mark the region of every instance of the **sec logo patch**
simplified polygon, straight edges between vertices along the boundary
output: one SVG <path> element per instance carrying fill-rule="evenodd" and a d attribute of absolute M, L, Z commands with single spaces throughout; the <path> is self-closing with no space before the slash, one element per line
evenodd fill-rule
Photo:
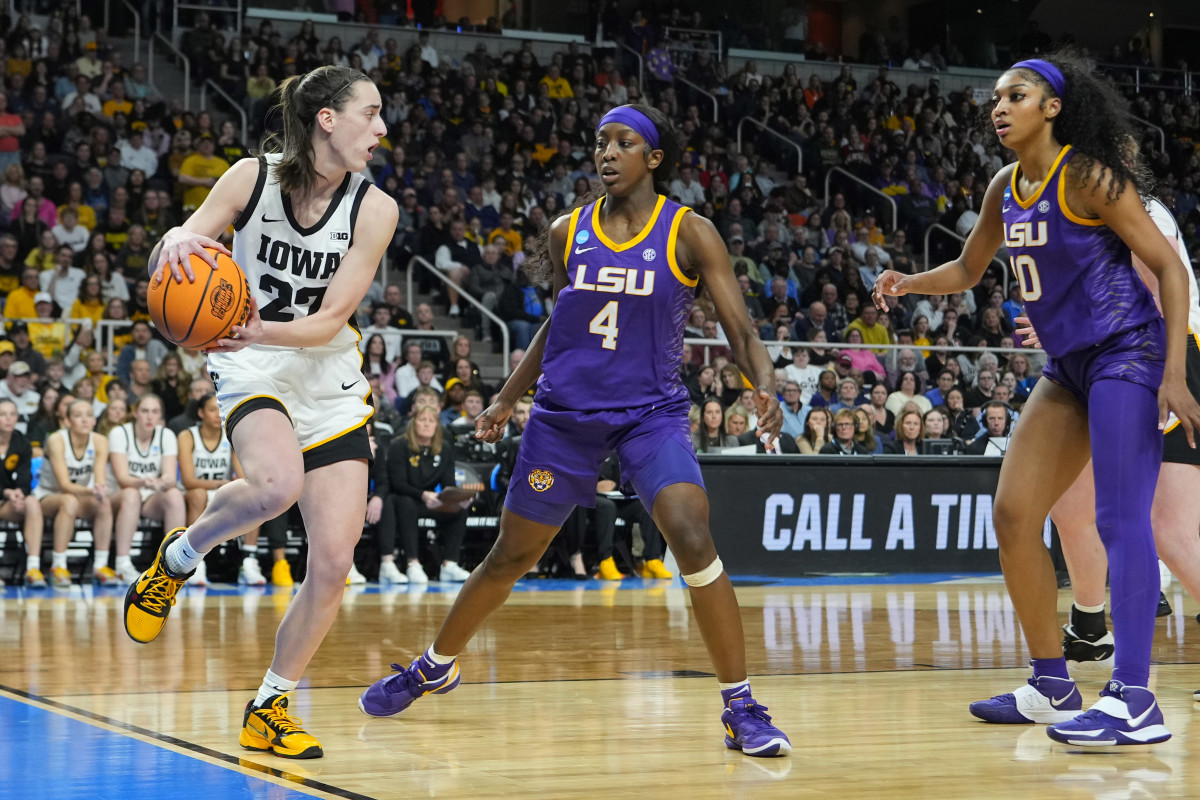
<path fill-rule="evenodd" d="M 549 490 L 552 486 L 554 482 L 554 477 L 550 471 L 542 469 L 535 469 L 528 474 L 528 481 L 531 487 L 536 491 L 540 493 Z"/>

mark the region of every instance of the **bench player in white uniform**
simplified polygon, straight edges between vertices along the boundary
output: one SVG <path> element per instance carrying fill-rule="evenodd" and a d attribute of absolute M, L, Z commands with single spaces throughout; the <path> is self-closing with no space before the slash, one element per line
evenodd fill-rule
<path fill-rule="evenodd" d="M 108 436 L 110 472 L 110 491 L 115 515 L 116 551 L 115 568 L 119 579 L 128 583 L 135 581 L 140 573 L 133 567 L 130 555 L 132 541 L 142 518 L 162 521 L 166 531 L 183 525 L 185 518 L 183 497 L 176 485 L 178 454 L 177 439 L 174 433 L 163 425 L 163 401 L 155 394 L 144 394 L 133 405 L 133 420 L 113 429 Z"/>
<path fill-rule="evenodd" d="M 1074 600 L 1069 624 L 1065 626 L 1064 651 L 1068 659 L 1080 661 L 1103 660 L 1113 655 L 1113 639 L 1104 621 L 1105 591 L 1108 561 L 1096 527 L 1094 488 L 1090 461 L 1072 486 L 1050 512 L 1057 528 L 1071 579 Z M 1156 547 L 1163 562 L 1195 600 L 1200 600 L 1200 472 L 1200 451 L 1188 447 L 1182 428 L 1172 414 L 1165 431 L 1164 452 L 1151 512 Z M 1200 294 L 1194 274 L 1188 269 L 1189 296 L 1189 345 L 1186 357 L 1188 387 L 1200 399 Z M 1150 216 L 1186 265 L 1190 263 L 1180 230 L 1169 210 L 1157 198 L 1145 201 Z M 1158 299 L 1158 282 L 1135 256 L 1133 264 Z"/>
<path fill-rule="evenodd" d="M 298 499 L 309 540 L 307 577 L 291 603 L 277 633 L 275 655 L 256 696 L 246 707 L 239 743 L 291 759 L 323 756 L 319 742 L 287 714 L 288 698 L 336 616 L 366 514 L 369 448 L 365 424 L 371 414 L 356 330 L 348 323 L 370 286 L 399 218 L 396 203 L 360 176 L 385 131 L 378 88 L 360 71 L 327 65 L 284 81 L 279 90 L 283 134 L 277 152 L 260 159 L 242 159 L 220 178 L 203 204 L 183 226 L 167 232 L 149 263 L 183 281 L 186 261 L 207 246 L 225 250 L 214 238 L 234 224 L 233 255 L 251 282 L 251 317 L 210 351 L 209 364 L 228 434 L 245 474 L 216 491 L 207 509 L 194 524 L 167 537 L 153 566 L 129 589 L 125 609 L 125 629 L 135 641 L 148 642 L 160 633 L 180 585 L 212 548 L 283 513 Z"/>
<path fill-rule="evenodd" d="M 79 518 L 91 520 L 93 525 L 94 559 L 93 580 L 102 586 L 117 585 L 122 582 L 108 565 L 109 548 L 113 530 L 113 515 L 108 493 L 107 473 L 108 447 L 106 438 L 94 434 L 95 421 L 90 401 L 74 400 L 67 405 L 66 427 L 53 432 L 46 438 L 43 461 L 34 495 L 41 504 L 44 519 L 53 519 L 53 545 L 51 569 L 51 584 L 58 588 L 70 587 L 71 581 L 67 563 L 67 548 L 74 534 L 75 520 Z"/>
<path fill-rule="evenodd" d="M 196 401 L 197 424 L 180 432 L 178 436 L 180 488 L 184 493 L 187 525 L 195 522 L 208 505 L 217 489 L 241 474 L 241 466 L 225 433 L 218 403 L 214 394 L 206 394 Z M 260 586 L 266 583 L 255 554 L 259 530 L 256 528 L 243 536 L 241 542 L 244 555 L 238 578 L 239 583 Z M 207 583 L 206 570 L 202 561 L 187 584 L 202 585 Z"/>

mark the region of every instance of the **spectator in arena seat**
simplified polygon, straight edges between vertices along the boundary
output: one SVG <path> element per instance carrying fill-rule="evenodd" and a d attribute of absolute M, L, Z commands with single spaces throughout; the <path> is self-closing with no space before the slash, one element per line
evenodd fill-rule
<path fill-rule="evenodd" d="M 856 433 L 858 425 L 854 410 L 849 408 L 842 408 L 833 415 L 833 439 L 822 447 L 818 453 L 822 455 L 836 455 L 845 456 L 866 455 L 870 454 L 865 445 L 856 440 Z"/>
<path fill-rule="evenodd" d="M 670 195 L 681 204 L 694 208 L 698 208 L 706 201 L 704 187 L 696 180 L 694 167 L 689 163 L 679 165 L 678 176 L 670 184 Z"/>
<path fill-rule="evenodd" d="M 717 452 L 727 447 L 734 447 L 738 445 L 736 437 L 728 435 L 725 429 L 724 411 L 721 401 L 715 397 L 709 397 L 701 407 L 701 417 L 699 429 L 693 433 L 693 443 L 698 453 L 708 453 Z"/>
<path fill-rule="evenodd" d="M 78 209 L 63 206 L 59 214 L 61 221 L 52 228 L 51 232 L 58 244 L 70 246 L 74 253 L 82 253 L 86 247 L 90 236 L 90 231 L 78 223 Z"/>
<path fill-rule="evenodd" d="M 997 384 L 995 371 L 983 367 L 977 372 L 975 385 L 965 393 L 965 406 L 969 409 L 981 408 L 992 399 Z"/>
<path fill-rule="evenodd" d="M 810 408 L 805 417 L 805 424 L 804 431 L 797 439 L 797 444 L 800 454 L 812 455 L 819 454 L 822 448 L 832 442 L 833 416 L 826 407 Z"/>
<path fill-rule="evenodd" d="M 802 392 L 801 388 L 797 381 L 788 379 L 784 385 L 780 406 L 784 417 L 782 431 L 785 436 L 780 439 L 790 437 L 794 440 L 804 433 L 804 418 L 807 408 L 803 403 Z"/>
<path fill-rule="evenodd" d="M 392 327 L 390 323 L 392 312 L 388 305 L 384 303 L 376 303 L 371 308 L 371 324 L 361 329 L 360 350 L 365 353 L 372 337 L 378 337 L 383 341 L 385 348 L 384 360 L 391 362 L 398 358 L 401 350 L 402 336 L 400 329 Z"/>
<path fill-rule="evenodd" d="M 39 218 L 38 209 L 38 200 L 31 195 L 26 197 L 21 203 L 16 215 L 10 225 L 10 232 L 18 241 L 17 260 L 23 263 L 30 252 L 40 244 L 43 232 L 51 229 L 52 225 Z M 45 202 L 53 209 L 53 204 L 46 200 Z M 51 220 L 56 224 L 56 218 Z"/>
<path fill-rule="evenodd" d="M 80 289 L 86 276 L 85 271 L 73 265 L 74 252 L 69 245 L 58 245 L 56 241 L 52 246 L 53 267 L 39 272 L 39 287 L 41 292 L 49 293 L 57 306 L 65 312 L 70 310 L 80 295 Z M 46 234 L 52 239 L 52 234 Z"/>
<path fill-rule="evenodd" d="M 897 385 L 900 375 L 904 372 L 909 371 L 915 373 L 921 385 L 926 385 L 929 379 L 924 360 L 920 358 L 915 350 L 905 348 L 896 352 L 894 366 L 888 370 L 886 375 L 889 385 Z"/>
<path fill-rule="evenodd" d="M 177 435 L 182 431 L 195 424 L 196 416 L 188 410 L 194 409 L 202 398 L 215 393 L 215 387 L 207 375 L 193 377 L 190 381 L 188 386 L 184 411 L 170 418 L 167 423 L 167 428 Z"/>
<path fill-rule="evenodd" d="M 916 456 L 920 454 L 920 445 L 924 432 L 924 420 L 921 412 L 913 408 L 909 408 L 901 413 L 896 428 L 896 438 L 885 447 L 885 452 L 894 455 Z"/>
<path fill-rule="evenodd" d="M 922 415 L 932 408 L 932 404 L 922 393 L 922 383 L 915 373 L 908 371 L 900 374 L 896 380 L 896 389 L 889 395 L 885 405 L 890 410 L 898 416 L 906 403 L 911 402 L 915 404 Z"/>
<path fill-rule="evenodd" d="M 948 369 L 943 369 L 937 373 L 936 381 L 936 385 L 932 388 L 925 392 L 925 397 L 935 406 L 945 405 L 946 401 L 946 396 L 950 389 L 955 386 L 956 381 L 954 373 Z"/>
<path fill-rule="evenodd" d="M 405 341 L 417 343 L 421 346 L 422 359 L 430 362 L 436 370 L 440 370 L 445 364 L 449 357 L 449 350 L 444 337 L 432 336 L 408 335 Z M 417 304 L 415 331 L 434 331 L 434 314 L 431 306 L 426 303 Z"/>
<path fill-rule="evenodd" d="M 706 364 L 701 366 L 691 380 L 686 383 L 692 403 L 698 406 L 703 402 L 704 398 L 717 392 L 716 379 L 716 373 L 712 366 Z"/>
<path fill-rule="evenodd" d="M 776 308 L 782 306 L 786 307 L 788 320 L 794 320 L 799 315 L 799 307 L 796 300 L 788 294 L 788 279 L 777 274 L 770 282 L 770 294 L 762 299 L 762 307 L 767 319 L 773 319 Z"/>
<path fill-rule="evenodd" d="M 33 380 L 38 381 L 46 374 L 48 365 L 47 357 L 42 354 L 32 340 L 29 324 L 39 325 L 35 322 L 18 321 L 13 323 L 9 331 L 9 338 L 13 347 L 14 361 L 24 362 L 30 367 Z M 61 353 L 62 343 L 61 338 L 58 342 L 58 353 L 52 352 L 51 357 Z"/>
<path fill-rule="evenodd" d="M 835 364 L 839 367 L 847 367 L 863 374 L 865 382 L 873 384 L 884 379 L 887 372 L 873 351 L 867 349 L 842 349 Z M 862 330 L 851 325 L 846 332 L 845 341 L 849 344 L 863 344 Z M 868 373 L 875 376 L 873 380 L 869 380 Z"/>
<path fill-rule="evenodd" d="M 839 380 L 837 386 L 837 393 L 835 402 L 826 407 L 834 414 L 844 408 L 854 409 L 861 405 L 869 403 L 869 399 L 861 395 L 860 385 L 853 377 L 847 377 Z"/>
<path fill-rule="evenodd" d="M 8 368 L 6 376 L 0 384 L 0 399 L 5 399 L 12 402 L 17 411 L 16 430 L 23 434 L 27 432 L 28 421 L 37 412 L 40 396 L 33 388 L 34 376 L 30 365 L 23 361 L 14 361 Z"/>
<path fill-rule="evenodd" d="M 153 338 L 150 324 L 143 320 L 136 320 L 132 326 L 132 339 L 129 344 L 120 350 L 115 370 L 117 377 L 127 385 L 131 382 L 130 375 L 131 366 L 135 360 L 143 360 L 147 362 L 151 370 L 155 369 L 169 350 L 162 341 Z"/>
<path fill-rule="evenodd" d="M 856 422 L 855 441 L 871 454 L 881 454 L 884 450 L 884 440 L 876 435 L 872 421 L 872 415 L 869 403 L 854 409 Z"/>
<path fill-rule="evenodd" d="M 977 437 L 981 429 L 977 416 L 964 406 L 965 394 L 961 387 L 955 386 L 947 393 L 945 406 L 949 414 L 950 422 L 949 432 L 956 438 L 966 442 L 971 441 Z"/>
<path fill-rule="evenodd" d="M 518 270 L 514 277 L 514 281 L 505 286 L 497 306 L 497 313 L 507 324 L 512 335 L 512 345 L 523 350 L 527 348 L 537 330 L 547 317 L 545 301 L 545 292 L 539 287 L 531 284 L 523 270 Z"/>
<path fill-rule="evenodd" d="M 46 386 L 42 391 L 39 400 L 38 408 L 28 420 L 26 435 L 34 456 L 41 458 L 44 454 L 44 445 L 49 434 L 61 427 L 56 415 L 56 409 L 60 397 L 67 392 L 64 386 L 61 390 L 52 386 Z"/>
<path fill-rule="evenodd" d="M 887 345 L 892 343 L 892 337 L 888 328 L 879 321 L 879 312 L 871 303 L 860 306 L 860 315 L 848 324 L 843 331 L 843 337 L 851 330 L 857 330 L 862 334 L 862 342 L 873 345 Z M 851 313 L 850 298 L 858 295 L 847 294 L 847 313 Z M 878 355 L 888 352 L 885 350 L 874 350 L 874 354 Z"/>

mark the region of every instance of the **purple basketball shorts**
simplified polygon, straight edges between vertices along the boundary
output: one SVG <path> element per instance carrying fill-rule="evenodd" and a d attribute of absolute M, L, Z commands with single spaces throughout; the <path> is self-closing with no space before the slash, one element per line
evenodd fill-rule
<path fill-rule="evenodd" d="M 1099 344 L 1058 357 L 1049 357 L 1042 375 L 1071 392 L 1087 409 L 1090 389 L 1095 382 L 1104 379 L 1124 380 L 1146 387 L 1157 394 L 1164 373 L 1166 348 L 1165 323 L 1160 317 L 1142 326 L 1115 334 Z"/>
<path fill-rule="evenodd" d="M 624 410 L 578 411 L 536 401 L 524 431 L 505 504 L 508 509 L 530 520 L 560 527 L 576 505 L 594 507 L 600 466 L 612 452 L 618 455 L 623 479 L 631 484 L 647 510 L 652 510 L 655 498 L 663 488 L 676 483 L 692 483 L 704 488 L 697 457 L 690 437 L 688 419 L 689 401 L 685 400 Z"/>

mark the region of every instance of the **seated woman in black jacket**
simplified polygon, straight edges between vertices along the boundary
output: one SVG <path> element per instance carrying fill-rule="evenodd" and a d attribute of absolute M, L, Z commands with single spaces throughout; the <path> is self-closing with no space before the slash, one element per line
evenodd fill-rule
<path fill-rule="evenodd" d="M 463 582 L 470 574 L 457 563 L 465 531 L 470 499 L 459 502 L 443 503 L 438 497 L 438 486 L 442 490 L 455 486 L 455 465 L 453 448 L 443 441 L 443 430 L 439 423 L 437 409 L 422 406 L 413 416 L 403 435 L 394 438 L 388 448 L 385 467 L 376 469 L 376 483 L 386 485 L 388 494 L 379 526 L 379 543 L 381 555 L 386 556 L 394 552 L 397 530 L 408 562 L 406 576 L 410 583 L 423 584 L 429 580 L 420 563 L 418 520 L 424 515 L 437 519 L 443 540 L 443 557 L 439 580 Z"/>

